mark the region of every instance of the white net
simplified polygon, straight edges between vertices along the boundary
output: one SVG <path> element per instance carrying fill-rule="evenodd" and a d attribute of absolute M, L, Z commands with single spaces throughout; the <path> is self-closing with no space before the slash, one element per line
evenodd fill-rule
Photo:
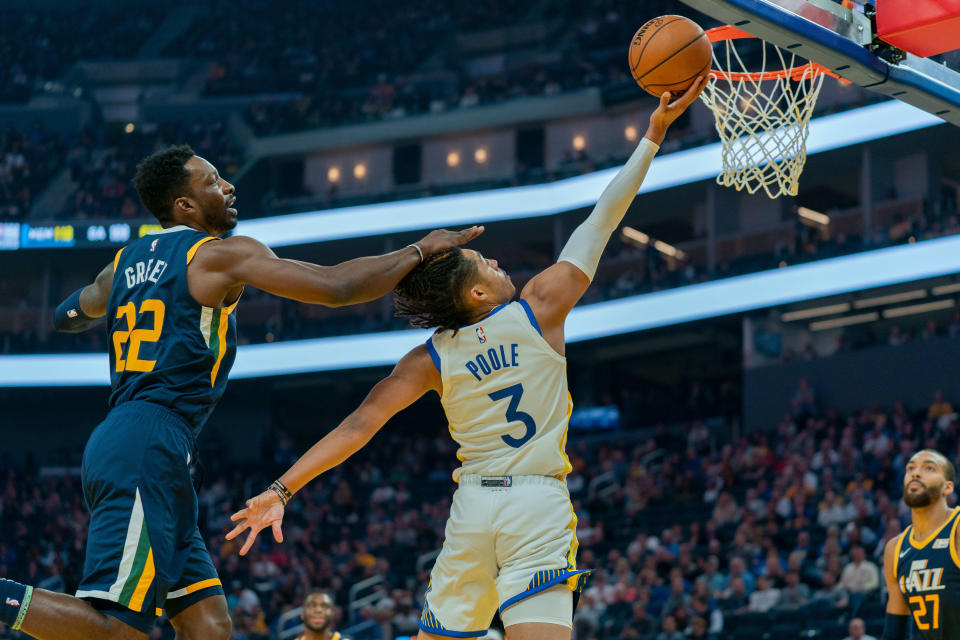
<path fill-rule="evenodd" d="M 799 177 L 806 161 L 806 142 L 811 118 L 824 76 L 820 68 L 761 40 L 751 39 L 746 41 L 730 39 L 714 46 L 714 70 L 701 97 L 715 115 L 716 127 L 721 139 L 723 172 L 716 178 L 719 184 L 754 193 L 762 189 L 770 198 L 797 194 Z M 749 41 L 751 49 L 749 58 L 754 68 L 749 70 L 735 45 Z M 768 63 L 779 68 L 768 71 Z"/>

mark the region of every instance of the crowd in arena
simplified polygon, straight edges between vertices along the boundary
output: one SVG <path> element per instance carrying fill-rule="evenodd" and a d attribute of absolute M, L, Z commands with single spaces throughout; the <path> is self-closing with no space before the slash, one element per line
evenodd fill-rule
<path fill-rule="evenodd" d="M 156 3 L 142 2 L 134 11 L 122 10 L 115 5 L 82 3 L 58 6 L 56 11 L 25 5 L 3 8 L 4 29 L 0 33 L 0 55 L 4 61 L 0 71 L 0 103 L 25 102 L 33 95 L 44 90 L 47 83 L 57 82 L 68 68 L 78 60 L 131 58 L 135 55 L 161 20 L 166 10 Z"/>
<path fill-rule="evenodd" d="M 780 423 L 759 431 L 730 436 L 715 422 L 696 420 L 674 426 L 571 437 L 568 452 L 576 470 L 567 478 L 578 520 L 579 566 L 596 569 L 574 618 L 576 639 L 685 640 L 689 638 L 753 638 L 759 629 L 776 629 L 786 637 L 798 637 L 801 629 L 818 629 L 825 640 L 841 640 L 863 626 L 876 636 L 882 624 L 883 581 L 880 572 L 884 544 L 909 522 L 909 511 L 901 501 L 903 469 L 912 452 L 933 447 L 955 460 L 960 452 L 960 422 L 948 399 L 938 394 L 929 407 L 907 407 L 901 402 L 842 415 L 816 401 L 816 381 L 796 395 Z M 439 548 L 453 486 L 449 474 L 455 460 L 453 443 L 446 435 L 411 437 L 400 430 L 385 431 L 355 458 L 312 483 L 291 502 L 284 523 L 286 543 L 277 545 L 264 535 L 246 558 L 237 557 L 238 544 L 223 540 L 230 514 L 260 480 L 274 477 L 299 455 L 291 439 L 281 433 L 264 434 L 260 467 L 253 469 L 209 454 L 201 497 L 201 525 L 226 590 L 238 640 L 276 638 L 278 616 L 298 605 L 313 586 L 330 590 L 339 608 L 339 629 L 353 630 L 354 638 L 386 640 L 415 633 L 429 565 L 417 559 Z M 69 591 L 77 584 L 88 517 L 76 477 L 45 473 L 42 468 L 4 460 L 0 513 L 0 575 Z M 381 575 L 382 599 L 368 606 L 349 608 L 349 588 L 359 580 Z M 202 435 L 201 449 L 215 455 L 225 445 L 218 432 Z"/>

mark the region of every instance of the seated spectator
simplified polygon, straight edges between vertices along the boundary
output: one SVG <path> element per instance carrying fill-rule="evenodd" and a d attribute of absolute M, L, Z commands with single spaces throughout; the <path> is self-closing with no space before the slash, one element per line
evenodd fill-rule
<path fill-rule="evenodd" d="M 757 580 L 757 590 L 750 594 L 748 610 L 752 612 L 765 613 L 769 611 L 778 604 L 781 596 L 780 590 L 772 586 L 770 579 L 765 576 L 760 576 Z"/>
<path fill-rule="evenodd" d="M 729 581 L 729 588 L 725 590 L 719 603 L 723 612 L 728 615 L 734 615 L 742 613 L 748 610 L 749 604 L 749 595 L 746 589 L 744 581 L 742 577 L 735 577 Z"/>
<path fill-rule="evenodd" d="M 789 571 L 785 577 L 785 586 L 781 589 L 779 602 L 776 608 L 787 610 L 794 610 L 799 609 L 807 605 L 810 601 L 810 590 L 808 586 L 800 581 L 800 575 L 795 571 Z"/>
<path fill-rule="evenodd" d="M 866 554 L 864 548 L 858 545 L 853 547 L 851 551 L 851 560 L 843 569 L 839 586 L 854 594 L 866 594 L 878 589 L 880 585 L 878 565 L 866 559 Z"/>
<path fill-rule="evenodd" d="M 955 413 L 953 407 L 949 402 L 945 401 L 942 390 L 937 390 L 934 395 L 934 401 L 930 406 L 927 413 L 929 418 L 935 420 L 940 418 L 943 416 Z"/>
<path fill-rule="evenodd" d="M 685 634 L 678 630 L 677 620 L 671 614 L 664 617 L 661 626 L 661 632 L 656 636 L 655 640 L 686 640 Z"/>
<path fill-rule="evenodd" d="M 813 593 L 812 599 L 815 603 L 819 602 L 826 603 L 835 608 L 845 608 L 849 603 L 849 592 L 844 588 L 836 583 L 836 575 L 830 571 L 826 571 L 822 574 L 821 581 L 821 588 L 817 590 Z"/>
<path fill-rule="evenodd" d="M 874 636 L 866 634 L 864 621 L 860 618 L 854 618 L 849 621 L 848 631 L 849 635 L 843 640 L 878 640 Z"/>

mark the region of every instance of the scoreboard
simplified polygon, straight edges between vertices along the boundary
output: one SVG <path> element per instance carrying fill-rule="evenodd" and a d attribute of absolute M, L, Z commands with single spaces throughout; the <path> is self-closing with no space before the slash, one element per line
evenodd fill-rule
<path fill-rule="evenodd" d="M 0 223 L 0 250 L 64 248 L 71 247 L 81 248 L 125 245 L 133 238 L 141 237 L 148 232 L 161 229 L 161 225 L 154 223 L 87 223 L 51 224 Z"/>

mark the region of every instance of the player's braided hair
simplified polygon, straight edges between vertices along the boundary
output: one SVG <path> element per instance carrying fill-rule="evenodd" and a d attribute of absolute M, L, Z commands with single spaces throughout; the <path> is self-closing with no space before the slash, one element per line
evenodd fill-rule
<path fill-rule="evenodd" d="M 430 256 L 408 274 L 396 287 L 394 300 L 397 316 L 409 318 L 412 326 L 456 331 L 461 327 L 470 323 L 471 310 L 467 305 L 465 288 L 476 280 L 477 272 L 476 264 L 468 259 L 460 248 L 452 248 Z"/>
<path fill-rule="evenodd" d="M 137 172 L 132 180 L 145 207 L 152 212 L 163 225 L 173 221 L 173 202 L 187 192 L 190 174 L 185 167 L 186 162 L 195 155 L 194 150 L 188 145 L 176 145 L 152 154 L 137 165 Z"/>

